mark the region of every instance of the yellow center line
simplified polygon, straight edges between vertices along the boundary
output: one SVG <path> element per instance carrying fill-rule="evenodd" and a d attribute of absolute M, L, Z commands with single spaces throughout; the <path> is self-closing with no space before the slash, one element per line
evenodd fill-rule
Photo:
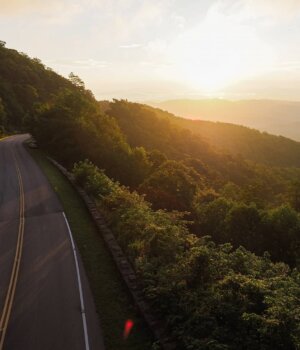
<path fill-rule="evenodd" d="M 24 192 L 23 183 L 19 166 L 17 160 L 16 156 L 15 151 L 11 149 L 14 160 L 18 178 L 19 188 L 20 203 L 19 212 L 19 222 L 18 237 L 17 241 L 15 257 L 12 270 L 10 281 L 6 296 L 5 302 L 2 313 L 0 323 L 0 350 L 4 349 L 3 348 L 6 332 L 10 316 L 15 293 L 19 271 L 22 253 L 24 230 L 25 219 L 24 216 Z"/>
<path fill-rule="evenodd" d="M 13 138 L 15 136 L 5 136 L 1 138 L 0 137 L 0 142 L 5 140 L 9 138 Z"/>

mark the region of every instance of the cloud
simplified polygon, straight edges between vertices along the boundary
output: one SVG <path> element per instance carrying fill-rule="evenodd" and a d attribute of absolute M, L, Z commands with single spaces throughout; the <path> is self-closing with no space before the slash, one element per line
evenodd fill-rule
<path fill-rule="evenodd" d="M 0 8 L 1 6 L 0 16 L 4 17 L 19 16 L 31 15 L 36 16 L 36 21 L 42 21 L 46 24 L 64 24 L 69 23 L 72 18 L 76 15 L 83 11 L 84 7 L 84 2 L 87 0 L 80 0 L 76 1 L 68 0 L 53 0 L 49 1 L 39 0 L 0 0 Z"/>
<path fill-rule="evenodd" d="M 124 49 L 134 49 L 139 48 L 142 46 L 139 44 L 126 44 L 124 45 L 120 45 L 119 48 Z"/>
<path fill-rule="evenodd" d="M 53 65 L 57 66 L 61 66 L 79 68 L 85 68 L 83 69 L 90 68 L 104 68 L 108 67 L 109 63 L 106 61 L 101 61 L 93 59 L 70 60 L 67 59 L 63 59 L 59 60 L 49 60 L 44 62 L 49 66 Z"/>
<path fill-rule="evenodd" d="M 291 72 L 294 74 L 300 75 L 300 60 L 293 60 L 289 61 L 281 61 L 276 64 L 275 64 L 272 66 L 270 66 L 269 71 L 272 72 Z"/>
<path fill-rule="evenodd" d="M 10 14 L 8 15 L 14 14 L 18 14 L 22 12 L 26 12 L 32 10 L 46 10 L 53 9 L 59 4 L 58 0 L 49 1 L 37 0 L 0 0 L 1 11 L 1 15 Z"/>
<path fill-rule="evenodd" d="M 243 0 L 244 9 L 247 14 L 253 17 L 267 17 L 276 20 L 289 19 L 297 17 L 300 15 L 300 0 Z"/>
<path fill-rule="evenodd" d="M 171 17 L 172 20 L 178 28 L 183 29 L 184 29 L 184 28 L 186 24 L 186 18 L 183 16 L 181 16 L 176 14 L 172 14 Z"/>
<path fill-rule="evenodd" d="M 212 9 L 217 9 L 229 18 L 231 18 L 235 21 L 243 22 L 247 22 L 251 21 L 254 26 L 261 24 L 271 25 L 284 23 L 288 21 L 293 20 L 300 16 L 300 0 L 215 0 L 210 3 L 209 11 Z"/>

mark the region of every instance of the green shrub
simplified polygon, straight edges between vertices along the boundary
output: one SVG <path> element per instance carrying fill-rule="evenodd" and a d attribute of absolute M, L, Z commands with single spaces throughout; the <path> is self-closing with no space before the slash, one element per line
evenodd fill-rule
<path fill-rule="evenodd" d="M 73 173 L 75 177 L 75 181 L 81 186 L 84 187 L 88 194 L 92 194 L 95 196 L 105 196 L 111 193 L 119 184 L 115 183 L 106 176 L 103 170 L 100 169 L 88 160 L 84 160 L 86 161 L 81 161 L 75 164 L 73 168 Z"/>

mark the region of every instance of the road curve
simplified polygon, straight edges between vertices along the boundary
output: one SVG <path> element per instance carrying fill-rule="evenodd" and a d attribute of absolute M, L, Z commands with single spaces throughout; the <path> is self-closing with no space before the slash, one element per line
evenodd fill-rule
<path fill-rule="evenodd" d="M 102 336 L 93 300 L 80 258 L 74 249 L 69 235 L 68 224 L 64 217 L 62 206 L 43 173 L 23 147 L 22 142 L 29 136 L 19 135 L 0 141 L 0 350 L 104 350 Z"/>

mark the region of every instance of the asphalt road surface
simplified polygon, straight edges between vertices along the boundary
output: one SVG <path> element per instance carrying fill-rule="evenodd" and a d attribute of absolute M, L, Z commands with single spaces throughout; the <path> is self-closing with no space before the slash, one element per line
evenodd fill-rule
<path fill-rule="evenodd" d="M 0 318 L 0 350 L 100 350 L 104 349 L 102 336 L 93 300 L 79 255 L 76 260 L 67 222 L 64 216 L 62 206 L 43 173 L 22 145 L 27 136 L 21 135 L 11 137 L 0 141 Z"/>

